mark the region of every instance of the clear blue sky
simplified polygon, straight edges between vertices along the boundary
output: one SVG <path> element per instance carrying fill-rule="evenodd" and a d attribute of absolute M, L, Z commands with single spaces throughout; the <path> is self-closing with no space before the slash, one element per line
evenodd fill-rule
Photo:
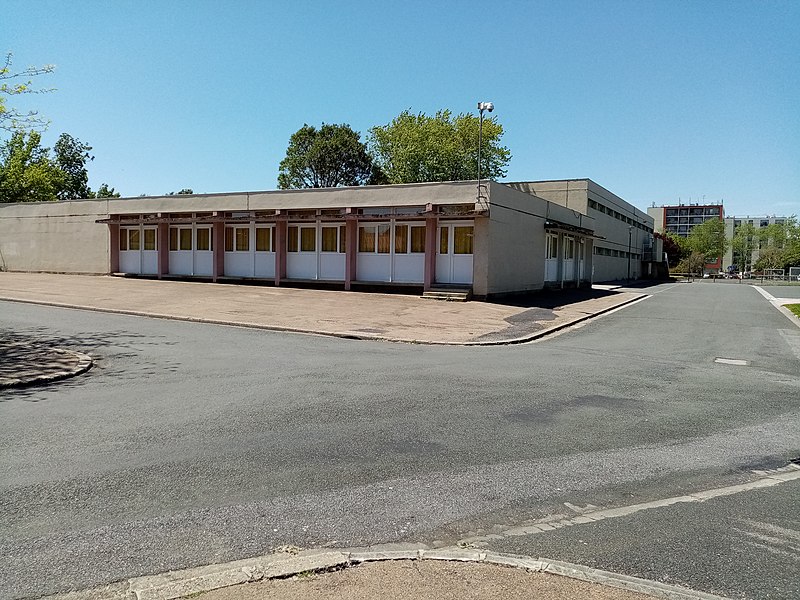
<path fill-rule="evenodd" d="M 360 132 L 389 121 L 404 109 L 429 113 L 445 107 L 455 112 L 474 111 L 478 100 L 493 100 L 512 155 L 507 180 L 590 178 L 641 208 L 664 203 L 724 200 L 727 215 L 800 214 L 800 1 L 786 1 L 474 2 L 276 1 L 5 1 L 0 29 L 0 49 L 14 52 L 17 66 L 54 63 L 58 71 L 38 82 L 57 91 L 24 99 L 52 121 L 44 141 L 51 146 L 62 131 L 94 146 L 89 185 L 106 182 L 127 196 L 155 195 L 190 187 L 197 193 L 273 189 L 290 134 L 304 124 L 347 123 Z"/>

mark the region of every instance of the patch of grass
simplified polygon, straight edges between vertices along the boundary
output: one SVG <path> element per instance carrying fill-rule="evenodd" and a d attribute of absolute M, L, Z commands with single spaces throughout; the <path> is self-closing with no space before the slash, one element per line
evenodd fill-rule
<path fill-rule="evenodd" d="M 790 305 L 785 305 L 785 307 L 798 317 L 800 317 L 800 304 L 788 304 Z"/>
<path fill-rule="evenodd" d="M 316 577 L 316 572 L 312 570 L 306 570 L 308 571 L 303 571 L 293 576 L 293 579 L 298 580 L 310 579 Z"/>

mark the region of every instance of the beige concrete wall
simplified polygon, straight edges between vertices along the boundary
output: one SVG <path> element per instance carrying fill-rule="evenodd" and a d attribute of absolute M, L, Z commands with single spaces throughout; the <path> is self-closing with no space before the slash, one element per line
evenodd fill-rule
<path fill-rule="evenodd" d="M 488 234 L 489 244 L 486 269 L 487 276 L 486 295 L 538 290 L 544 286 L 545 266 L 545 220 L 552 219 L 568 225 L 592 229 L 595 224 L 590 217 L 502 184 L 491 182 L 489 187 L 490 215 L 488 222 Z M 475 295 L 484 295 L 475 288 Z"/>
<path fill-rule="evenodd" d="M 216 194 L 175 195 L 171 196 L 125 198 L 110 200 L 109 209 L 112 214 L 125 214 L 171 212 L 241 211 L 254 210 L 298 209 L 318 209 L 352 207 L 374 207 L 423 206 L 428 203 L 439 204 L 453 204 L 476 203 L 476 184 L 469 182 L 448 182 L 382 186 L 368 186 L 356 187 Z"/>
<path fill-rule="evenodd" d="M 94 222 L 107 217 L 108 200 L 88 200 L 73 202 L 0 204 L 0 268 L 12 271 L 45 271 L 79 273 L 107 273 L 109 269 L 109 235 L 108 226 Z"/>
<path fill-rule="evenodd" d="M 542 289 L 544 281 L 544 217 L 537 214 L 542 212 L 541 207 L 545 202 L 502 185 L 489 182 L 490 215 L 488 225 L 487 281 L 485 294 L 481 294 L 476 290 L 476 295 L 486 295 L 530 291 Z"/>
<path fill-rule="evenodd" d="M 589 180 L 582 179 L 576 180 L 541 181 L 535 182 L 515 182 L 507 184 L 511 187 L 539 197 L 559 205 L 588 215 L 587 208 L 587 188 Z"/>
<path fill-rule="evenodd" d="M 661 205 L 657 207 L 647 207 L 647 214 L 653 219 L 654 223 L 653 227 L 655 231 L 661 233 L 664 228 L 664 209 Z"/>
<path fill-rule="evenodd" d="M 612 251 L 628 253 L 629 248 L 629 223 L 606 213 L 597 211 L 589 206 L 590 199 L 652 229 L 654 224 L 653 218 L 603 187 L 588 179 L 574 180 L 545 181 L 537 182 L 521 182 L 510 184 L 516 188 L 536 195 L 549 201 L 590 216 L 594 219 L 595 245 Z M 625 279 L 628 275 L 628 257 L 593 255 L 593 281 L 602 281 Z M 631 231 L 630 242 L 631 253 L 643 254 L 646 242 L 645 238 L 653 238 L 648 232 L 634 226 Z M 630 262 L 630 276 L 636 278 L 641 276 L 641 261 L 633 258 Z"/>
<path fill-rule="evenodd" d="M 468 182 L 446 183 L 244 193 L 184 195 L 87 200 L 47 203 L 0 204 L 0 268 L 17 271 L 46 271 L 88 273 L 108 273 L 110 266 L 108 226 L 94 222 L 114 214 L 149 214 L 169 212 L 192 212 L 369 207 L 422 206 L 429 204 L 475 204 L 475 184 Z"/>

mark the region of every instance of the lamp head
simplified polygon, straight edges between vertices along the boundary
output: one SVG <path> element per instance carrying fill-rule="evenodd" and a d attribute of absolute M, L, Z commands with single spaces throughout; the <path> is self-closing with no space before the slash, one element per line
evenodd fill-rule
<path fill-rule="evenodd" d="M 491 102 L 479 102 L 478 105 L 478 109 L 481 111 L 486 110 L 491 113 L 493 111 L 494 107 L 493 103 Z"/>

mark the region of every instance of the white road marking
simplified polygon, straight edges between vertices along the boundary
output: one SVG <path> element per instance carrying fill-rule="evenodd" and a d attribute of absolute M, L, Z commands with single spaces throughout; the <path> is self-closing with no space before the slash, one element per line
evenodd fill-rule
<path fill-rule="evenodd" d="M 735 359 L 723 358 L 717 357 L 714 362 L 722 364 L 736 365 L 739 366 L 746 366 L 749 364 L 747 360 Z"/>
<path fill-rule="evenodd" d="M 800 479 L 800 465 L 791 464 L 778 469 L 752 471 L 760 477 L 747 483 L 701 491 L 686 495 L 661 499 L 649 502 L 613 508 L 592 510 L 570 518 L 566 515 L 558 514 L 535 520 L 523 526 L 510 528 L 490 535 L 466 538 L 457 542 L 461 547 L 485 543 L 498 538 L 540 534 L 567 526 L 574 526 L 612 518 L 627 516 L 646 510 L 661 508 L 681 503 L 703 502 L 716 498 L 778 485 L 785 482 Z M 574 506 L 565 503 L 572 511 Z"/>

